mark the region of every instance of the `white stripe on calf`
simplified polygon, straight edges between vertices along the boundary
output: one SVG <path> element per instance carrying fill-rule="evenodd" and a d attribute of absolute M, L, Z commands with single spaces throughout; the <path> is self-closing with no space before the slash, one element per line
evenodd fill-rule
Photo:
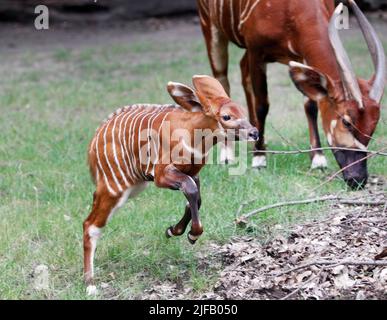
<path fill-rule="evenodd" d="M 119 191 L 122 192 L 123 190 L 123 189 L 117 178 L 113 169 L 110 163 L 109 158 L 107 152 L 107 142 L 106 137 L 108 129 L 111 123 L 111 121 L 109 121 L 106 126 L 104 133 L 104 151 L 105 159 L 109 168 L 114 181 Z"/>
<path fill-rule="evenodd" d="M 150 174 L 154 177 L 154 166 L 156 163 L 157 155 L 152 160 L 152 155 L 157 154 L 158 151 L 158 141 L 160 134 L 160 130 L 156 133 L 156 137 L 152 136 L 150 142 L 149 139 L 149 135 L 152 133 L 156 131 L 154 127 L 154 123 L 157 118 L 164 115 L 164 117 L 160 124 L 160 129 L 166 116 L 164 113 L 166 108 L 167 110 L 168 108 L 167 106 L 163 106 L 160 113 L 155 116 L 150 127 L 150 131 L 148 135 L 148 147 L 149 145 L 148 152 L 149 156 L 147 166 L 145 172 L 146 174 Z M 151 152 L 151 144 L 153 147 L 155 152 Z M 152 168 L 151 172 L 149 173 L 150 168 Z"/>
<path fill-rule="evenodd" d="M 164 122 L 167 117 L 172 111 L 169 111 L 168 113 L 167 111 L 163 119 L 160 124 L 160 126 L 158 131 L 157 140 L 157 145 L 155 145 L 156 155 L 155 160 L 153 163 L 153 170 L 152 168 L 153 174 L 151 175 L 154 175 L 154 170 L 155 166 L 159 161 L 160 152 L 161 144 L 161 138 L 160 136 L 161 132 Z"/>
<path fill-rule="evenodd" d="M 120 122 L 118 132 L 118 140 L 120 145 L 121 155 L 125 168 L 127 176 L 131 179 L 130 172 L 129 174 L 129 169 L 125 156 L 127 154 L 125 154 L 123 145 L 121 137 L 122 137 L 122 124 L 125 117 L 127 113 L 123 112 L 120 116 Z"/>
<path fill-rule="evenodd" d="M 105 172 L 103 169 L 100 158 L 100 153 L 99 155 L 98 147 L 99 137 L 102 130 L 102 129 L 98 132 L 96 140 L 96 152 L 98 165 L 103 174 L 105 183 L 108 190 L 112 195 L 116 196 L 117 194 L 112 188 L 110 185 Z"/>
<path fill-rule="evenodd" d="M 143 165 L 142 158 L 141 149 L 142 129 L 143 122 L 147 117 L 148 122 L 147 129 L 147 136 L 146 138 L 148 142 L 148 138 L 149 126 L 152 116 L 153 117 L 161 112 L 161 109 L 156 107 L 154 107 L 154 110 L 146 115 L 141 121 L 139 126 L 138 135 L 138 157 L 141 174 L 143 175 L 145 179 L 147 178 L 146 175 L 144 175 L 142 168 L 142 163 Z"/>
<path fill-rule="evenodd" d="M 134 116 L 133 124 L 132 128 L 131 141 L 131 160 L 133 170 L 135 171 L 138 178 L 142 180 L 144 177 L 140 170 L 138 169 L 137 164 L 137 157 L 134 152 L 134 144 L 135 140 L 136 128 L 139 118 L 140 119 L 143 119 L 145 117 L 149 114 L 149 109 L 145 108 L 144 111 Z M 139 136 L 139 131 L 138 134 Z M 140 121 L 141 124 L 141 120 Z"/>
<path fill-rule="evenodd" d="M 242 13 L 241 14 L 240 19 L 244 18 L 242 17 L 247 13 L 248 7 L 249 9 L 250 0 L 247 0 L 246 3 L 246 5 Z M 241 6 L 242 8 L 242 5 Z"/>
<path fill-rule="evenodd" d="M 129 142 L 130 131 L 130 127 L 129 125 L 128 136 L 128 141 L 126 141 L 126 130 L 128 121 L 130 118 L 131 122 L 130 122 L 131 124 L 133 120 L 132 115 L 138 112 L 138 107 L 139 106 L 135 105 L 131 107 L 134 109 L 127 113 L 125 121 L 125 125 L 123 131 L 124 144 L 125 154 L 127 156 L 128 160 L 128 167 L 130 171 L 130 174 L 128 171 L 128 175 L 132 181 L 133 182 L 137 181 L 131 165 L 130 160 L 130 156 L 128 148 Z"/>
<path fill-rule="evenodd" d="M 144 112 L 144 107 L 142 106 L 136 105 L 134 110 L 126 120 L 125 122 L 124 135 L 124 143 L 125 151 L 127 155 L 128 159 L 128 165 L 131 173 L 132 181 L 136 181 L 141 178 L 137 176 L 135 171 L 133 167 L 132 154 L 133 152 L 129 147 L 131 140 L 131 134 L 133 123 L 135 119 L 139 114 Z M 130 124 L 127 131 L 128 140 L 126 140 L 126 129 L 128 122 L 130 120 Z"/>
<path fill-rule="evenodd" d="M 153 152 L 151 152 L 151 144 L 155 144 L 151 141 L 150 142 L 151 132 L 151 129 L 153 133 L 153 126 L 156 119 L 162 114 L 165 109 L 164 105 L 162 108 L 161 106 L 160 112 L 154 115 L 151 121 L 148 122 L 147 141 L 147 147 L 148 145 L 147 152 L 148 159 L 147 166 L 145 172 L 145 174 L 148 174 L 148 172 L 150 165 L 152 161 L 151 154 L 152 156 Z M 158 137 L 153 137 L 153 139 L 151 139 L 152 140 L 156 139 Z"/>
<path fill-rule="evenodd" d="M 201 1 L 201 6 L 204 11 L 206 14 L 207 15 L 209 16 L 209 8 L 205 6 L 208 4 L 205 0 L 201 0 L 200 3 Z"/>
<path fill-rule="evenodd" d="M 115 130 L 117 122 L 118 117 L 120 117 L 121 116 L 116 116 L 113 127 L 112 132 L 112 142 L 114 159 L 117 166 L 119 172 L 125 183 L 126 187 L 129 187 L 129 184 L 123 171 L 120 165 L 120 163 L 117 156 L 117 153 L 115 141 Z M 120 144 L 120 141 L 119 142 Z"/>

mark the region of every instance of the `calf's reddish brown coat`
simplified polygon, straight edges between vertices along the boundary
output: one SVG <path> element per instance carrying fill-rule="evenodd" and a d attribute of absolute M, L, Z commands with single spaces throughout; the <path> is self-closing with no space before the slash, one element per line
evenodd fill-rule
<path fill-rule="evenodd" d="M 94 270 L 94 255 L 98 239 L 102 229 L 117 210 L 130 198 L 141 192 L 149 181 L 154 181 L 157 187 L 183 191 L 188 201 L 184 215 L 178 224 L 167 229 L 167 236 L 178 236 L 184 233 L 188 224 L 192 219 L 192 226 L 187 238 L 193 244 L 204 231 L 199 218 L 199 210 L 201 202 L 200 191 L 199 172 L 205 163 L 206 154 L 203 150 L 205 143 L 198 147 L 198 142 L 194 141 L 196 129 L 206 133 L 202 140 L 211 139 L 212 144 L 217 142 L 214 132 L 218 131 L 222 134 L 229 129 L 237 130 L 236 134 L 244 132 L 247 137 L 258 140 L 258 130 L 249 123 L 243 108 L 231 101 L 219 81 L 207 76 L 194 76 L 193 81 L 195 89 L 176 83 L 169 83 L 168 91 L 179 106 L 141 105 L 133 105 L 117 111 L 98 129 L 89 147 L 89 164 L 91 173 L 96 185 L 91 213 L 84 223 L 84 272 L 89 294 L 95 293 L 96 288 L 93 284 Z M 173 153 L 175 149 L 187 151 L 185 159 L 175 158 Z M 178 139 L 173 139 L 173 135 L 178 136 Z M 168 125 L 168 130 L 164 131 Z"/>

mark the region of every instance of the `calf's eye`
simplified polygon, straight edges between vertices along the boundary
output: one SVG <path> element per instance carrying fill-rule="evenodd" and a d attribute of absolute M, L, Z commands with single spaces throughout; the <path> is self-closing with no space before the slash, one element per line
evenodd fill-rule
<path fill-rule="evenodd" d="M 224 115 L 223 117 L 222 115 L 222 119 L 225 121 L 228 121 L 232 118 L 228 115 Z"/>

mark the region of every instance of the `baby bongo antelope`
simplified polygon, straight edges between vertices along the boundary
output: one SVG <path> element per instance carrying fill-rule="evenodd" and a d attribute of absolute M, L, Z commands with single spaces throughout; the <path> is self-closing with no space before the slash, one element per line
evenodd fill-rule
<path fill-rule="evenodd" d="M 188 239 L 193 245 L 204 231 L 199 218 L 199 211 L 201 202 L 200 191 L 199 172 L 204 165 L 209 149 L 205 148 L 210 140 L 210 147 L 216 144 L 220 135 L 225 135 L 227 130 L 235 130 L 236 137 L 240 139 L 258 140 L 258 131 L 249 122 L 242 107 L 231 100 L 220 83 L 215 79 L 208 76 L 193 76 L 194 89 L 179 83 L 168 83 L 168 91 L 178 105 L 134 105 L 118 110 L 113 114 L 99 128 L 89 146 L 88 156 L 90 171 L 96 186 L 91 212 L 83 224 L 84 250 L 84 275 L 88 294 L 97 293 L 93 282 L 94 272 L 94 255 L 101 230 L 116 212 L 126 201 L 143 191 L 148 182 L 153 181 L 158 187 L 182 191 L 188 201 L 183 218 L 174 226 L 168 228 L 165 234 L 169 237 L 182 235 L 191 221 L 191 228 L 188 234 Z M 198 130 L 201 134 L 200 139 L 196 139 Z"/>

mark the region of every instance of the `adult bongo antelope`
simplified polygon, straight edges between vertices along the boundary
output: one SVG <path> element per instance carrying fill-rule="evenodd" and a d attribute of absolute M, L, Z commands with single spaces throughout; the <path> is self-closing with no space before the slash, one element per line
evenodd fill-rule
<path fill-rule="evenodd" d="M 230 88 L 227 76 L 228 64 L 228 45 L 230 41 L 246 51 L 241 63 L 242 79 L 248 105 L 250 121 L 260 131 L 260 138 L 255 147 L 253 167 L 266 167 L 266 157 L 261 151 L 265 149 L 264 133 L 266 117 L 269 109 L 266 72 L 266 63 L 277 62 L 289 65 L 291 77 L 296 86 L 307 98 L 304 106 L 309 126 L 310 144 L 313 149 L 321 148 L 317 122 L 318 109 L 321 113 L 323 129 L 330 146 L 356 149 L 360 151 L 333 151 L 338 164 L 342 168 L 365 157 L 366 150 L 380 117 L 381 101 L 384 92 L 386 67 L 383 47 L 375 31 L 353 0 L 348 1 L 355 14 L 368 46 L 376 72 L 369 81 L 356 77 L 346 52 L 342 44 L 335 24 L 342 10 L 342 3 L 334 10 L 334 0 L 198 0 L 200 19 L 214 76 L 223 84 L 229 94 Z M 348 185 L 353 188 L 365 185 L 368 177 L 366 160 L 358 163 L 343 171 L 344 178 Z M 321 150 L 311 152 L 312 168 L 326 167 L 327 161 Z"/>
<path fill-rule="evenodd" d="M 214 132 L 226 135 L 226 130 L 235 130 L 236 138 L 258 140 L 258 130 L 249 123 L 243 108 L 232 101 L 228 96 L 222 86 L 216 79 L 206 76 L 193 76 L 194 90 L 182 84 L 169 82 L 168 91 L 178 105 L 134 105 L 119 110 L 110 116 L 97 131 L 89 147 L 88 157 L 91 174 L 96 185 L 91 212 L 83 224 L 84 250 L 84 275 L 89 294 L 95 293 L 96 288 L 93 284 L 94 269 L 93 264 L 97 241 L 101 234 L 101 230 L 113 215 L 127 200 L 141 192 L 149 181 L 154 181 L 157 187 L 182 191 L 188 200 L 183 218 L 175 226 L 168 228 L 166 233 L 168 237 L 179 236 L 184 233 L 188 224 L 192 220 L 191 230 L 188 234 L 188 239 L 193 245 L 204 231 L 198 213 L 201 205 L 199 172 L 205 163 L 208 144 L 202 145 L 203 141 L 210 139 L 210 148 L 219 138 Z M 174 157 L 174 150 L 184 151 L 182 158 Z M 194 139 L 197 130 L 203 134 L 200 140 Z M 173 135 L 180 137 L 174 140 Z"/>

